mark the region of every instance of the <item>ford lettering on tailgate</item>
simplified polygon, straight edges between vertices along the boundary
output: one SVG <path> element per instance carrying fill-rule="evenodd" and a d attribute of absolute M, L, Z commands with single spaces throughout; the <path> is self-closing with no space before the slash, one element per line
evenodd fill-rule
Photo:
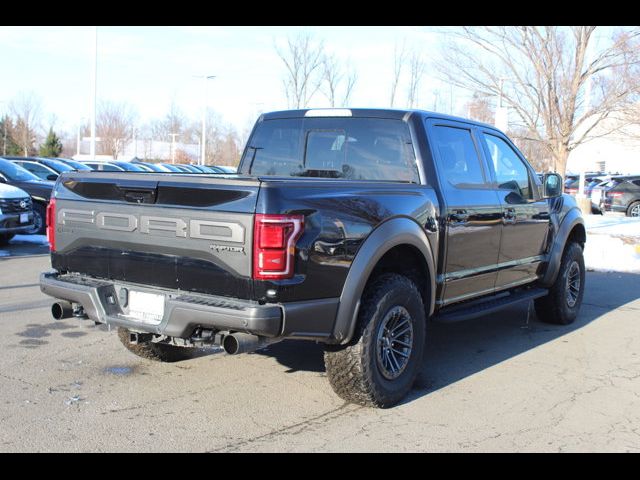
<path fill-rule="evenodd" d="M 148 234 L 152 235 L 157 232 L 173 232 L 176 237 L 201 239 L 215 241 L 221 241 L 244 244 L 245 230 L 241 224 L 232 222 L 214 221 L 192 219 L 188 221 L 175 217 L 139 215 L 111 212 L 97 212 L 93 210 L 61 209 L 57 216 L 57 224 L 66 226 L 73 223 L 92 224 L 100 229 L 127 232 L 137 231 L 143 234 Z M 222 230 L 226 234 L 215 234 L 211 232 L 213 228 Z"/>

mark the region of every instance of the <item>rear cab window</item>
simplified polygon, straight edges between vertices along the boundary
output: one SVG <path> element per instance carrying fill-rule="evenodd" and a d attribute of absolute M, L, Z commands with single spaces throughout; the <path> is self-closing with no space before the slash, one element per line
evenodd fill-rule
<path fill-rule="evenodd" d="M 408 125 L 401 120 L 381 118 L 326 117 L 315 118 L 268 119 L 258 123 L 245 151 L 241 164 L 242 173 L 264 176 L 312 177 L 357 180 L 393 181 L 419 183 L 419 175 Z"/>

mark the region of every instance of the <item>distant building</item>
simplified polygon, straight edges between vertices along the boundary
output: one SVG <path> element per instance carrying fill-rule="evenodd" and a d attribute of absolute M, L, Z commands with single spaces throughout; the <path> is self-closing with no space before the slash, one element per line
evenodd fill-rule
<path fill-rule="evenodd" d="M 595 133 L 603 132 L 603 136 L 586 141 L 572 151 L 569 156 L 567 166 L 567 173 L 578 173 L 582 170 L 590 172 L 599 171 L 608 173 L 631 174 L 640 174 L 640 126 L 634 125 L 613 133 L 606 133 L 613 125 L 613 120 L 602 124 Z"/>

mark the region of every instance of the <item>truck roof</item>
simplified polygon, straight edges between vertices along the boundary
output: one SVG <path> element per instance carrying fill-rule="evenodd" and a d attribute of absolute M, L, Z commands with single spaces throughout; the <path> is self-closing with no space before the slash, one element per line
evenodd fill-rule
<path fill-rule="evenodd" d="M 468 123 L 487 128 L 498 130 L 495 126 L 466 118 L 449 115 L 431 111 L 416 109 L 395 109 L 387 108 L 383 109 L 369 108 L 319 108 L 315 109 L 308 109 L 286 110 L 263 113 L 259 120 L 281 119 L 286 118 L 319 117 L 343 117 L 347 116 L 356 117 L 381 118 L 387 118 L 404 120 L 408 119 L 411 115 L 416 114 L 428 118 L 435 118 Z"/>

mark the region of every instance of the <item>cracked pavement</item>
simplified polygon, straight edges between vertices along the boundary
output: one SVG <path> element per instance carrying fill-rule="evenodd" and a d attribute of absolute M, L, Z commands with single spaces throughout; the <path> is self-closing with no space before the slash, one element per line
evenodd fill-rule
<path fill-rule="evenodd" d="M 0 386 L 0 452 L 35 451 L 212 451 L 313 451 L 640 451 L 640 274 L 588 272 L 586 293 L 580 316 L 573 326 L 554 326 L 538 322 L 533 312 L 527 321 L 527 305 L 478 319 L 451 325 L 429 324 L 423 371 L 410 395 L 399 407 L 378 411 L 346 403 L 334 395 L 325 376 L 320 345 L 298 341 L 278 343 L 260 352 L 233 357 L 215 352 L 176 364 L 161 364 L 137 358 L 120 344 L 115 333 L 91 322 L 69 319 L 57 322 L 50 317 L 47 297 L 40 293 L 37 281 L 39 272 L 49 267 L 48 255 L 0 258 Z"/>

